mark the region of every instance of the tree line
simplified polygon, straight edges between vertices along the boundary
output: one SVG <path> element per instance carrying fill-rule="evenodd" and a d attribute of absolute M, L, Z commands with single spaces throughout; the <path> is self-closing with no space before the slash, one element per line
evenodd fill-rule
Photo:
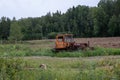
<path fill-rule="evenodd" d="M 47 38 L 54 38 L 56 34 L 63 33 L 70 33 L 74 34 L 74 37 L 111 37 L 120 36 L 120 0 L 100 0 L 97 7 L 94 7 L 84 6 L 79 5 L 76 7 L 69 8 L 66 13 L 62 13 L 59 11 L 54 12 L 56 13 L 48 13 L 44 16 L 38 17 L 31 18 L 33 17 L 26 18 L 22 18 L 18 20 L 15 19 L 15 16 L 12 20 L 7 17 L 1 17 L 0 22 L 0 39 L 3 40 L 31 40 Z"/>

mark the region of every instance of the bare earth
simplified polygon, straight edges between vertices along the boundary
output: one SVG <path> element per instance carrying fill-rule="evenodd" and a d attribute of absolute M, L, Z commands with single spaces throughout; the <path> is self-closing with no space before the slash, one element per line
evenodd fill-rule
<path fill-rule="evenodd" d="M 74 40 L 79 43 L 84 42 L 88 42 L 89 41 L 90 42 L 90 46 L 99 46 L 107 48 L 120 48 L 120 37 L 110 37 L 106 38 L 78 38 Z"/>

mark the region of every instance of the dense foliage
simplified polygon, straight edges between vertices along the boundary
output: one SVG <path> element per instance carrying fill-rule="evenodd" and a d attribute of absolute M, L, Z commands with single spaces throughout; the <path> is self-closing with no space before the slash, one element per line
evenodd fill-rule
<path fill-rule="evenodd" d="M 12 58 L 8 57 L 3 57 L 5 58 L 0 58 L 0 80 L 22 80 L 21 73 L 20 73 L 23 69 L 24 63 L 22 59 L 20 58 L 15 58 L 17 59 L 10 57 Z"/>
<path fill-rule="evenodd" d="M 6 17 L 2 17 L 0 20 L 0 39 L 5 40 L 29 40 L 47 38 L 54 38 L 55 34 L 62 33 L 73 33 L 75 37 L 101 37 L 116 36 L 120 36 L 120 0 L 100 0 L 97 7 L 91 7 L 78 5 L 77 7 L 73 7 L 67 10 L 67 12 L 62 14 L 59 10 L 55 13 L 47 13 L 45 16 L 33 18 L 32 17 L 26 18 L 22 18 L 18 20 L 17 21 L 14 17 L 13 20 L 10 20 L 10 19 Z"/>

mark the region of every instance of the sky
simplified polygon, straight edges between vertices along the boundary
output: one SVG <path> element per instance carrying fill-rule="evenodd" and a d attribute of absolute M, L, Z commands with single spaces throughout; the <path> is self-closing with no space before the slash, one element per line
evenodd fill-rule
<path fill-rule="evenodd" d="M 7 17 L 11 18 L 12 19 L 14 17 L 18 18 L 16 19 L 31 17 L 40 17 L 45 15 L 49 12 L 51 12 L 52 13 L 58 11 L 56 10 L 63 12 L 61 13 L 65 13 L 67 10 L 68 9 L 74 6 L 80 5 L 84 5 L 92 7 L 94 6 L 98 6 L 97 5 L 100 0 L 0 0 L 0 17 L 4 16 Z"/>

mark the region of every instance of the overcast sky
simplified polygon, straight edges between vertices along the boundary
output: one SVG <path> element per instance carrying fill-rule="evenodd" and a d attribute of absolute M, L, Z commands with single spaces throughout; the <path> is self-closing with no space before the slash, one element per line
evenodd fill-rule
<path fill-rule="evenodd" d="M 67 9 L 68 9 L 73 6 L 82 5 L 93 6 L 97 6 L 97 5 L 100 0 L 0 0 L 0 17 L 4 16 L 8 17 L 12 19 L 14 17 L 16 17 L 18 19 L 22 17 L 24 18 L 27 17 L 39 17 L 43 15 L 46 15 L 47 12 L 56 12 L 58 10 L 62 12 L 63 13 L 67 11 Z"/>

